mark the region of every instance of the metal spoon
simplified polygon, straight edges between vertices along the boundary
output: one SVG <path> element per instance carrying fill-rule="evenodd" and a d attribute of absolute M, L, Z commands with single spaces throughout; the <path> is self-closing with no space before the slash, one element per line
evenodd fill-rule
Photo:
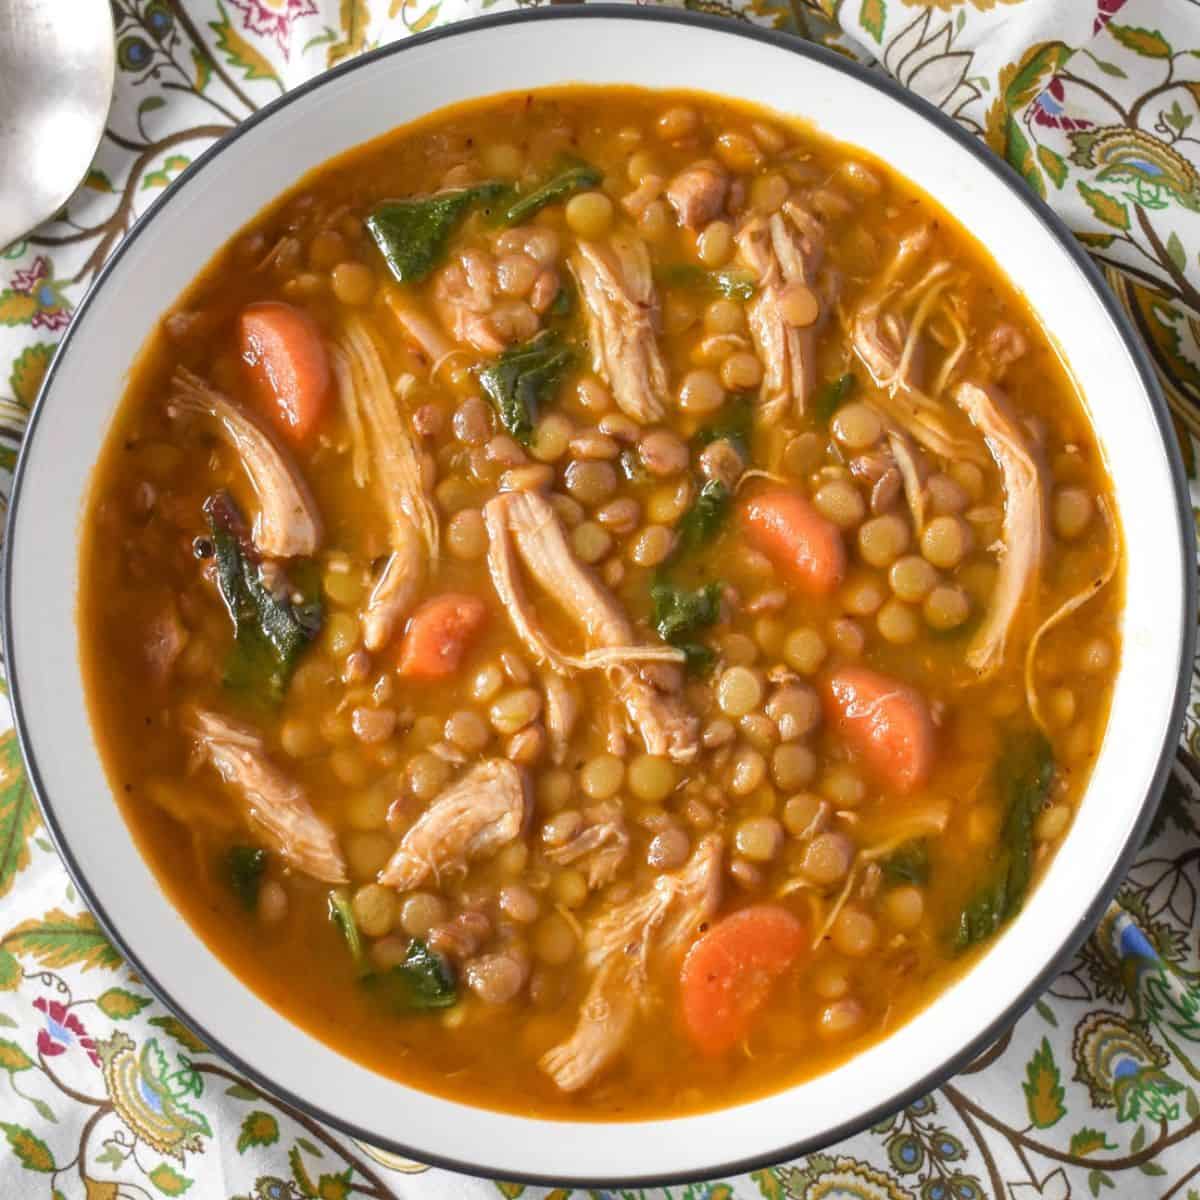
<path fill-rule="evenodd" d="M 110 0 L 75 0 L 69 5 L 49 3 L 45 0 L 0 0 L 0 249 L 55 214 L 70 197 L 87 172 L 102 137 L 112 98 L 115 70 L 115 38 Z"/>

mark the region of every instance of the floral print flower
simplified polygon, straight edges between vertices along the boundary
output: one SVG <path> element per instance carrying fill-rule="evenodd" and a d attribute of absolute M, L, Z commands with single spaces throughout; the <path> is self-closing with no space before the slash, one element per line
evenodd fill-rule
<path fill-rule="evenodd" d="M 299 18 L 318 15 L 318 9 L 314 0 L 229 0 L 230 5 L 242 15 L 244 29 L 261 37 L 274 38 L 285 60 L 290 58 L 290 36 L 293 23 Z"/>
<path fill-rule="evenodd" d="M 56 281 L 52 277 L 49 260 L 44 256 L 37 256 L 27 269 L 17 270 L 12 277 L 9 287 L 0 292 L 0 325 L 29 324 L 33 327 L 56 331 L 68 325 L 72 309 L 63 292 L 65 285 Z"/>
<path fill-rule="evenodd" d="M 1178 1106 L 1165 1098 L 1181 1091 L 1181 1085 L 1164 1072 L 1171 1058 L 1147 1033 L 1119 1014 L 1098 1009 L 1088 1014 L 1077 1026 L 1072 1048 L 1076 1066 L 1075 1079 L 1087 1086 L 1092 1104 L 1098 1108 L 1116 1108 L 1119 1121 L 1137 1120 L 1141 1115 L 1151 1119 L 1172 1119 L 1178 1115 Z"/>
<path fill-rule="evenodd" d="M 1065 88 L 1062 80 L 1054 77 L 1033 102 L 1032 117 L 1035 124 L 1048 128 L 1069 131 L 1081 130 L 1091 128 L 1092 122 L 1084 118 L 1066 116 Z"/>
<path fill-rule="evenodd" d="M 39 1030 L 36 1043 L 39 1053 L 48 1058 L 60 1055 L 73 1046 L 77 1045 L 86 1052 L 93 1065 L 100 1066 L 100 1060 L 95 1048 L 95 1043 L 76 1014 L 70 1012 L 64 1004 L 39 997 L 33 1001 L 34 1008 L 43 1013 L 46 1019 L 45 1027 Z"/>

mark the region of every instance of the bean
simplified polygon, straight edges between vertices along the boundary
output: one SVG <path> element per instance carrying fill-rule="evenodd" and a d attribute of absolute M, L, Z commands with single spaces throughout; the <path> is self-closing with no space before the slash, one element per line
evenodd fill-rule
<path fill-rule="evenodd" d="M 588 887 L 585 876 L 579 871 L 573 868 L 567 868 L 556 875 L 552 884 L 552 891 L 559 903 L 570 909 L 578 908 L 587 901 Z"/>
<path fill-rule="evenodd" d="M 523 688 L 502 694 L 492 704 L 489 710 L 489 718 L 494 729 L 502 735 L 514 734 L 536 720 L 542 710 L 542 695 L 533 688 Z"/>
<path fill-rule="evenodd" d="M 646 517 L 652 524 L 671 525 L 679 519 L 690 504 L 692 493 L 690 479 L 685 476 L 674 483 L 657 487 L 650 492 L 646 500 Z"/>
<path fill-rule="evenodd" d="M 802 870 L 811 881 L 820 886 L 829 886 L 842 880 L 849 870 L 854 858 L 854 845 L 845 834 L 834 831 L 816 834 L 806 847 L 802 861 Z"/>
<path fill-rule="evenodd" d="M 835 1001 L 823 1009 L 818 1022 L 818 1032 L 825 1037 L 840 1037 L 853 1032 L 861 1023 L 864 1014 L 861 1003 L 853 998 L 847 997 Z"/>
<path fill-rule="evenodd" d="M 391 857 L 395 847 L 394 840 L 388 835 L 378 832 L 358 832 L 343 835 L 342 843 L 350 873 L 353 878 L 365 880 L 372 879 Z"/>
<path fill-rule="evenodd" d="M 1046 705 L 1049 717 L 1053 723 L 1061 727 L 1069 725 L 1076 718 L 1077 706 L 1075 695 L 1068 687 L 1057 687 L 1050 691 L 1046 698 Z"/>
<path fill-rule="evenodd" d="M 926 598 L 923 605 L 923 612 L 926 622 L 934 629 L 945 631 L 958 627 L 968 616 L 970 605 L 966 592 L 962 588 L 955 585 L 941 585 L 933 589 Z"/>
<path fill-rule="evenodd" d="M 446 902 L 439 895 L 423 892 L 415 892 L 409 894 L 402 902 L 400 910 L 399 921 L 402 928 L 410 937 L 423 938 L 436 926 L 445 921 L 448 915 Z"/>
<path fill-rule="evenodd" d="M 933 475 L 927 480 L 925 488 L 933 514 L 938 515 L 957 514 L 966 509 L 969 499 L 961 485 L 948 475 L 939 473 Z"/>
<path fill-rule="evenodd" d="M 925 598 L 937 582 L 937 572 L 926 559 L 915 555 L 908 555 L 896 560 L 889 569 L 888 578 L 891 587 L 899 599 L 916 604 Z"/>
<path fill-rule="evenodd" d="M 527 456 L 521 446 L 511 437 L 506 434 L 500 434 L 491 438 L 486 444 L 485 453 L 488 460 L 502 467 L 510 468 L 519 466 L 527 462 Z"/>
<path fill-rule="evenodd" d="M 842 654 L 853 658 L 862 654 L 865 644 L 865 637 L 861 628 L 852 618 L 847 617 L 834 620 L 831 624 L 830 631 L 831 638 L 836 649 Z"/>
<path fill-rule="evenodd" d="M 567 201 L 564 214 L 567 226 L 576 236 L 586 239 L 593 239 L 601 237 L 607 232 L 613 218 L 613 206 L 610 198 L 601 191 L 578 193 Z"/>
<path fill-rule="evenodd" d="M 915 930 L 921 923 L 924 913 L 924 895 L 920 888 L 913 886 L 899 886 L 891 889 L 885 893 L 882 902 L 883 912 L 890 924 L 904 932 Z"/>
<path fill-rule="evenodd" d="M 339 661 L 345 659 L 357 646 L 359 639 L 359 626 L 356 616 L 348 613 L 335 613 L 326 621 L 325 638 L 330 654 Z"/>
<path fill-rule="evenodd" d="M 532 767 L 541 759 L 545 752 L 548 740 L 544 726 L 539 723 L 533 723 L 520 730 L 510 738 L 505 748 L 505 755 L 511 761 L 521 766 Z"/>
<path fill-rule="evenodd" d="M 984 478 L 982 470 L 978 465 L 972 462 L 952 462 L 946 470 L 950 476 L 959 486 L 968 498 L 968 502 L 977 501 L 982 497 L 984 490 Z"/>
<path fill-rule="evenodd" d="M 801 627 L 791 632 L 784 640 L 782 651 L 784 661 L 794 669 L 805 675 L 814 674 L 819 668 L 827 655 L 827 647 L 819 632 L 809 627 Z"/>
<path fill-rule="evenodd" d="M 527 867 L 529 852 L 528 848 L 524 842 L 518 841 L 510 844 L 499 851 L 493 860 L 497 871 L 503 877 L 513 879 L 522 877 Z"/>
<path fill-rule="evenodd" d="M 589 506 L 599 505 L 609 498 L 617 487 L 617 478 L 615 470 L 610 462 L 593 460 L 574 460 L 568 464 L 564 474 L 564 485 L 569 494 L 582 504 Z"/>
<path fill-rule="evenodd" d="M 530 962 L 526 953 L 511 946 L 504 951 L 472 958 L 464 966 L 464 976 L 469 987 L 485 1004 L 506 1004 L 513 1000 L 525 985 L 529 975 Z"/>
<path fill-rule="evenodd" d="M 732 170 L 743 173 L 748 173 L 758 169 L 762 162 L 763 156 L 759 146 L 748 136 L 738 132 L 730 131 L 720 134 L 715 141 L 715 150 L 718 158 Z"/>
<path fill-rule="evenodd" d="M 397 715 L 394 709 L 380 708 L 356 707 L 351 713 L 351 726 L 356 736 L 366 744 L 376 744 L 388 740 L 394 732 L 397 724 Z"/>
<path fill-rule="evenodd" d="M 825 455 L 825 439 L 813 432 L 807 432 L 790 439 L 785 446 L 784 455 L 784 464 L 787 471 L 798 477 L 806 476 L 819 466 Z"/>
<path fill-rule="evenodd" d="M 502 886 L 499 895 L 499 909 L 509 918 L 521 924 L 528 924 L 537 919 L 540 911 L 540 903 L 532 891 L 523 884 L 515 883 Z"/>
<path fill-rule="evenodd" d="M 814 990 L 819 997 L 832 1000 L 841 998 L 849 991 L 850 980 L 845 966 L 839 962 L 821 964 L 813 973 L 812 977 Z"/>
<path fill-rule="evenodd" d="M 675 336 L 684 333 L 694 325 L 699 316 L 699 300 L 679 292 L 669 292 L 662 303 L 662 327 L 667 336 Z"/>
<path fill-rule="evenodd" d="M 571 800 L 574 790 L 574 780 L 572 774 L 564 768 L 555 768 L 541 772 L 537 780 L 537 795 L 540 806 L 547 811 L 555 812 L 565 807 Z"/>
<path fill-rule="evenodd" d="M 921 550 L 924 557 L 937 568 L 952 569 L 958 565 L 970 550 L 972 538 L 969 525 L 960 517 L 953 514 L 933 518 L 926 527 L 921 536 Z"/>
<path fill-rule="evenodd" d="M 849 765 L 835 763 L 826 768 L 819 785 L 821 793 L 837 808 L 854 808 L 861 804 L 866 796 L 866 785 L 856 770 Z"/>
<path fill-rule="evenodd" d="M 757 675 L 747 667 L 738 666 L 729 668 L 722 673 L 717 685 L 717 702 L 722 712 L 731 717 L 738 718 L 758 708 L 762 700 L 763 691 L 761 682 Z"/>
<path fill-rule="evenodd" d="M 733 231 L 731 225 L 722 219 L 708 223 L 697 239 L 697 254 L 700 260 L 706 267 L 713 268 L 722 266 L 731 256 L 733 249 Z"/>
<path fill-rule="evenodd" d="M 869 519 L 860 527 L 858 539 L 859 551 L 866 562 L 875 567 L 887 567 L 904 552 L 909 543 L 909 527 L 905 520 L 896 514 L 886 514 Z"/>
<path fill-rule="evenodd" d="M 609 413 L 601 418 L 597 427 L 600 432 L 621 442 L 632 444 L 636 442 L 640 436 L 641 431 L 637 423 L 622 413 Z"/>
<path fill-rule="evenodd" d="M 749 200 L 752 207 L 764 213 L 774 213 L 782 206 L 790 191 L 789 183 L 783 176 L 775 173 L 768 173 L 754 178 L 749 188 Z"/>
<path fill-rule="evenodd" d="M 269 923 L 277 923 L 286 917 L 289 905 L 287 893 L 283 886 L 276 880 L 267 880 L 260 886 L 257 905 L 257 914 L 260 920 Z"/>
<path fill-rule="evenodd" d="M 1095 503 L 1091 495 L 1081 487 L 1060 487 L 1056 492 L 1053 501 L 1053 519 L 1056 533 L 1065 540 L 1073 540 L 1079 538 L 1086 530 L 1092 519 L 1095 509 Z"/>
<path fill-rule="evenodd" d="M 372 943 L 370 947 L 370 953 L 372 961 L 377 968 L 383 971 L 399 966 L 405 961 L 409 952 L 410 941 L 408 937 L 389 935 Z"/>
<path fill-rule="evenodd" d="M 704 311 L 704 325 L 706 332 L 712 335 L 726 335 L 740 332 L 745 327 L 745 314 L 743 306 L 734 300 L 722 298 L 711 302 Z"/>
<path fill-rule="evenodd" d="M 652 475 L 663 478 L 677 474 L 686 469 L 689 461 L 689 452 L 686 443 L 676 434 L 668 430 L 656 429 L 643 434 L 638 446 L 639 456 L 644 467 Z"/>
<path fill-rule="evenodd" d="M 635 798 L 647 802 L 657 802 L 663 800 L 674 791 L 678 781 L 678 770 L 670 759 L 649 754 L 639 754 L 630 763 L 627 770 L 627 786 Z"/>
<path fill-rule="evenodd" d="M 820 317 L 820 301 L 815 292 L 803 283 L 792 283 L 785 286 L 780 293 L 779 308 L 784 321 L 792 327 L 805 328 L 812 326 Z"/>
<path fill-rule="evenodd" d="M 551 914 L 540 920 L 534 928 L 532 938 L 533 951 L 537 958 L 550 966 L 564 965 L 574 954 L 576 942 L 575 934 L 568 923 L 559 914 Z"/>
<path fill-rule="evenodd" d="M 738 392 L 755 388 L 762 382 L 763 370 L 756 356 L 748 352 L 735 352 L 726 358 L 720 368 L 720 380 L 724 387 L 730 391 Z"/>
<path fill-rule="evenodd" d="M 397 897 L 393 890 L 376 883 L 370 883 L 361 887 L 355 892 L 352 902 L 352 909 L 356 923 L 361 931 L 369 937 L 380 937 L 389 933 L 396 919 Z"/>
<path fill-rule="evenodd" d="M 1034 826 L 1034 836 L 1037 841 L 1047 842 L 1056 840 L 1065 833 L 1070 823 L 1073 813 L 1070 804 L 1061 803 L 1052 805 L 1037 815 Z"/>
<path fill-rule="evenodd" d="M 756 890 L 762 887 L 763 879 L 763 872 L 759 866 L 741 857 L 733 857 L 729 863 L 728 872 L 731 878 L 742 888 L 748 890 Z"/>
<path fill-rule="evenodd" d="M 280 730 L 280 743 L 285 753 L 291 758 L 306 758 L 322 752 L 324 748 L 323 741 L 317 729 L 309 722 L 296 718 L 290 718 L 284 722 Z"/>
<path fill-rule="evenodd" d="M 594 414 L 602 414 L 607 412 L 613 407 L 613 400 L 611 394 L 601 381 L 593 376 L 583 376 L 576 385 L 576 399 L 579 406 L 586 412 Z"/>
<path fill-rule="evenodd" d="M 446 537 L 448 549 L 454 557 L 464 561 L 472 561 L 481 558 L 487 550 L 487 533 L 481 511 L 473 508 L 467 508 L 456 513 L 448 523 Z"/>
<path fill-rule="evenodd" d="M 341 262 L 334 266 L 331 273 L 331 287 L 336 300 L 349 306 L 359 306 L 367 304 L 370 300 L 374 291 L 375 283 L 374 276 L 370 268 L 359 262 L 351 260 Z"/>
<path fill-rule="evenodd" d="M 883 425 L 878 413 L 868 405 L 863 403 L 851 403 L 842 407 L 835 415 L 832 422 L 832 430 L 836 438 L 849 449 L 855 451 L 865 450 L 876 444 L 883 435 Z"/>
<path fill-rule="evenodd" d="M 594 564 L 604 558 L 612 548 L 613 538 L 599 523 L 585 520 L 572 531 L 572 546 L 577 557 L 585 563 Z"/>
<path fill-rule="evenodd" d="M 673 106 L 660 115 L 656 123 L 657 134 L 665 140 L 674 141 L 688 137 L 697 131 L 700 123 L 700 118 L 694 109 L 684 106 Z"/>
<path fill-rule="evenodd" d="M 841 602 L 846 611 L 856 616 L 868 616 L 877 611 L 884 602 L 885 596 L 882 582 L 873 574 L 859 574 L 846 581 L 841 590 Z"/>
<path fill-rule="evenodd" d="M 654 152 L 647 150 L 639 150 L 632 154 L 628 161 L 627 171 L 630 181 L 636 185 L 640 184 L 648 177 L 662 177 L 665 173 L 660 161 Z"/>
<path fill-rule="evenodd" d="M 452 419 L 452 426 L 456 439 L 469 446 L 481 446 L 490 438 L 492 430 L 492 416 L 488 405 L 479 397 L 471 396 L 463 400 L 455 410 Z"/>
<path fill-rule="evenodd" d="M 775 858 L 783 844 L 783 829 L 779 821 L 772 817 L 754 817 L 742 821 L 737 827 L 734 838 L 736 850 L 747 859 L 753 862 L 765 863 Z"/>
<path fill-rule="evenodd" d="M 683 378 L 677 394 L 677 404 L 682 411 L 691 415 L 709 415 L 722 407 L 725 401 L 725 390 L 716 374 L 704 367 L 689 371 Z"/>
<path fill-rule="evenodd" d="M 630 558 L 637 566 L 650 567 L 658 565 L 669 556 L 674 548 L 676 538 L 672 530 L 662 525 L 648 525 L 635 538 L 629 553 Z"/>
<path fill-rule="evenodd" d="M 535 459 L 543 463 L 554 463 L 566 453 L 573 433 L 573 427 L 569 419 L 561 413 L 551 412 L 540 419 L 533 432 L 530 443 L 530 451 Z"/>
<path fill-rule="evenodd" d="M 413 756 L 407 764 L 406 773 L 409 792 L 418 800 L 431 800 L 448 784 L 452 769 L 443 759 L 431 753 L 422 752 Z"/>
<path fill-rule="evenodd" d="M 819 796 L 811 792 L 802 792 L 788 799 L 782 809 L 782 822 L 788 833 L 794 837 L 801 837 L 809 832 L 822 809 L 823 802 Z"/>
<path fill-rule="evenodd" d="M 735 755 L 729 777 L 729 790 L 738 796 L 748 796 L 759 788 L 766 779 L 766 761 L 759 751 L 748 748 L 744 748 Z"/>
<path fill-rule="evenodd" d="M 630 497 L 620 497 L 609 502 L 596 511 L 596 519 L 601 525 L 617 534 L 628 534 L 636 527 L 640 514 L 640 508 L 637 501 Z"/>
<path fill-rule="evenodd" d="M 743 633 L 730 633 L 721 638 L 720 645 L 722 655 L 729 665 L 751 665 L 758 657 L 758 649 L 756 643 Z"/>
<path fill-rule="evenodd" d="M 579 785 L 585 794 L 593 800 L 609 799 L 619 791 L 624 781 L 625 767 L 621 759 L 611 754 L 600 754 L 588 760 L 579 773 Z"/>
<path fill-rule="evenodd" d="M 847 479 L 834 479 L 822 485 L 813 496 L 813 503 L 820 513 L 842 529 L 849 529 L 861 523 L 866 515 L 866 503 L 858 489 Z M 865 525 L 860 533 L 860 541 L 867 528 Z M 888 520 L 882 517 L 875 520 Z"/>
<path fill-rule="evenodd" d="M 684 831 L 676 827 L 670 827 L 657 833 L 651 840 L 647 848 L 646 857 L 647 864 L 654 869 L 662 871 L 673 870 L 683 865 L 690 853 L 690 839 Z"/>
<path fill-rule="evenodd" d="M 504 671 L 499 663 L 494 662 L 483 665 L 477 672 L 471 682 L 470 692 L 473 699 L 479 702 L 485 703 L 493 699 L 503 686 L 504 680 Z"/>
<path fill-rule="evenodd" d="M 541 831 L 541 837 L 544 844 L 552 848 L 562 846 L 578 835 L 584 826 L 584 818 L 577 809 L 566 809 L 544 822 Z"/>
<path fill-rule="evenodd" d="M 593 459 L 612 460 L 618 456 L 620 447 L 614 439 L 596 430 L 587 430 L 573 436 L 569 448 L 573 457 L 584 459 Z"/>
<path fill-rule="evenodd" d="M 733 740 L 736 731 L 732 722 L 722 716 L 707 723 L 702 731 L 701 740 L 706 749 L 716 749 L 728 744 Z"/>
<path fill-rule="evenodd" d="M 897 599 L 892 599 L 887 601 L 879 611 L 876 618 L 877 629 L 885 640 L 895 645 L 907 645 L 916 640 L 920 631 L 920 625 L 915 609 Z"/>
<path fill-rule="evenodd" d="M 540 269 L 537 263 L 525 253 L 515 253 L 501 257 L 497 262 L 496 271 L 497 285 L 502 294 L 520 298 L 528 296 L 538 275 Z"/>
<path fill-rule="evenodd" d="M 856 906 L 848 905 L 843 908 L 834 922 L 830 932 L 833 945 L 841 953 L 851 958 L 864 957 L 874 949 L 878 941 L 878 929 L 874 918 Z"/>
<path fill-rule="evenodd" d="M 816 756 L 810 747 L 793 743 L 776 746 L 772 754 L 771 770 L 774 781 L 781 789 L 790 790 L 807 785 L 815 777 L 817 766 Z"/>
<path fill-rule="evenodd" d="M 329 270 L 346 258 L 348 248 L 342 235 L 333 230 L 320 230 L 313 237 L 308 246 L 307 259 L 310 266 L 317 270 Z"/>

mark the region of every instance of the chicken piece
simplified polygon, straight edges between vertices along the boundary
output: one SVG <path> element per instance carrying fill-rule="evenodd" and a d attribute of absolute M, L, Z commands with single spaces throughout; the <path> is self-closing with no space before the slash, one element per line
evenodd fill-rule
<path fill-rule="evenodd" d="M 683 655 L 673 647 L 638 645 L 631 625 L 615 599 L 574 556 L 553 506 L 543 496 L 532 492 L 511 492 L 498 495 L 485 506 L 484 516 L 489 535 L 488 566 L 499 597 L 521 639 L 536 659 L 567 675 L 578 669 L 606 669 L 634 729 L 641 735 L 650 754 L 665 754 L 680 762 L 691 761 L 699 751 L 698 719 L 685 708 L 679 688 L 666 686 L 650 674 L 647 664 L 658 662 L 680 663 Z M 532 578 L 582 630 L 589 650 L 582 656 L 567 655 L 553 648 L 538 626 L 517 571 L 518 555 Z"/>
<path fill-rule="evenodd" d="M 147 624 L 143 649 L 146 662 L 151 678 L 155 685 L 161 688 L 168 682 L 175 663 L 188 642 L 188 631 L 181 621 L 175 601 L 169 598 L 162 610 Z"/>
<path fill-rule="evenodd" d="M 996 324 L 984 340 L 983 356 L 996 379 L 1002 379 L 1009 367 L 1028 352 L 1028 341 L 1023 333 L 1010 322 L 1002 321 Z"/>
<path fill-rule="evenodd" d="M 216 422 L 217 431 L 238 457 L 258 501 L 260 507 L 253 524 L 253 541 L 263 555 L 274 558 L 311 557 L 321 547 L 322 525 L 318 509 L 296 464 L 255 416 L 184 368 L 178 368 L 172 379 L 173 390 L 166 409 L 172 420 L 184 415 L 206 416 Z"/>
<path fill-rule="evenodd" d="M 676 214 L 680 225 L 693 230 L 701 229 L 721 213 L 729 188 L 728 177 L 713 164 L 699 163 L 684 169 L 673 178 L 666 189 L 666 197 Z"/>
<path fill-rule="evenodd" d="M 648 890 L 600 916 L 586 930 L 583 942 L 584 964 L 596 972 L 572 1036 L 543 1055 L 540 1065 L 562 1091 L 575 1091 L 587 1084 L 619 1055 L 631 1031 L 637 1011 L 652 1007 L 648 970 L 651 959 L 678 960 L 703 923 L 714 914 L 720 901 L 722 841 L 717 835 L 706 836 L 680 871 L 659 876 Z"/>
<path fill-rule="evenodd" d="M 820 305 L 817 276 L 824 252 L 824 230 L 820 221 L 794 201 L 787 201 L 779 212 L 766 216 L 754 212 L 744 219 L 736 237 L 740 258 L 757 277 L 757 294 L 747 309 L 750 331 L 765 372 L 758 412 L 763 423 L 775 423 L 790 412 L 802 416 L 816 379 L 815 338 L 824 305 Z M 807 326 L 793 326 L 785 317 L 783 301 L 787 288 L 807 288 L 818 301 L 817 317 Z"/>
<path fill-rule="evenodd" d="M 393 394 L 373 339 L 361 319 L 351 317 L 332 356 L 339 393 L 351 428 L 363 428 L 370 445 L 370 461 L 389 521 L 389 537 L 392 553 L 372 590 L 363 613 L 364 646 L 373 653 L 386 645 L 411 607 L 423 578 L 426 557 L 435 566 L 439 555 L 439 523 L 437 513 L 426 491 L 422 460 Z"/>
<path fill-rule="evenodd" d="M 1023 602 L 1036 586 L 1046 540 L 1046 520 L 1042 469 L 1022 432 L 1006 407 L 999 391 L 965 381 L 954 390 L 954 399 L 981 434 L 1004 480 L 1005 502 L 1002 536 L 1004 545 L 999 557 L 997 579 L 987 613 L 966 651 L 966 663 L 984 680 L 994 673 L 1003 662 L 1007 639 L 1018 619 Z"/>
<path fill-rule="evenodd" d="M 429 318 L 407 304 L 396 290 L 389 288 L 385 293 L 385 301 L 408 338 L 430 363 L 431 375 L 436 375 L 441 363 L 456 350 L 453 345 Z"/>
<path fill-rule="evenodd" d="M 379 882 L 402 891 L 414 889 L 431 879 L 437 881 L 447 871 L 465 871 L 468 862 L 491 855 L 520 836 L 527 826 L 531 810 L 527 778 L 522 770 L 507 759 L 490 759 L 481 762 L 441 794 L 403 836 L 401 844 L 379 874 Z"/>
<path fill-rule="evenodd" d="M 586 860 L 586 871 L 589 888 L 596 889 L 602 887 L 613 880 L 628 855 L 630 840 L 620 806 L 611 802 L 604 802 L 585 809 L 583 815 L 585 823 L 578 833 L 562 845 L 548 848 L 544 851 L 547 858 L 559 865 L 569 865 Z"/>
<path fill-rule="evenodd" d="M 499 354 L 507 343 L 489 317 L 495 303 L 496 284 L 494 264 L 489 256 L 478 250 L 466 250 L 439 271 L 434 281 L 433 301 L 443 325 L 459 343 L 467 343 L 486 355 Z"/>
<path fill-rule="evenodd" d="M 546 703 L 544 716 L 547 732 L 550 740 L 552 761 L 560 766 L 565 760 L 568 752 L 570 739 L 580 714 L 579 697 L 571 684 L 555 671 L 546 671 L 542 680 Z"/>
<path fill-rule="evenodd" d="M 336 884 L 347 882 L 346 866 L 334 830 L 314 812 L 301 786 L 288 778 L 268 758 L 263 740 L 252 728 L 209 711 L 197 709 L 187 723 L 197 747 L 223 780 L 238 792 L 251 826 L 258 830 L 290 867 L 324 882 Z"/>
<path fill-rule="evenodd" d="M 609 385 L 618 406 L 629 417 L 643 425 L 663 420 L 668 379 L 666 367 L 656 338 L 658 307 L 648 251 L 641 240 L 628 235 L 614 235 L 608 246 L 581 240 L 570 264 L 583 297 L 594 369 Z"/>

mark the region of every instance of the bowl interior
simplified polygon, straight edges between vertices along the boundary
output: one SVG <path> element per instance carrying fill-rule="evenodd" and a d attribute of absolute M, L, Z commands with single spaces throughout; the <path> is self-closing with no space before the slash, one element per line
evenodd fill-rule
<path fill-rule="evenodd" d="M 77 316 L 34 419 L 22 464 L 9 546 L 7 650 L 19 725 L 53 831 L 90 904 L 120 940 L 144 978 L 210 1041 L 268 1087 L 380 1145 L 499 1177 L 587 1180 L 705 1177 L 834 1139 L 931 1084 L 954 1058 L 1015 1015 L 1033 983 L 1097 916 L 1097 898 L 1129 849 L 1177 726 L 1181 664 L 1189 660 L 1190 541 L 1161 419 L 1143 371 L 1090 276 L 1009 176 L 907 102 L 822 53 L 727 23 L 612 9 L 530 20 L 500 19 L 400 44 L 295 92 L 261 118 L 246 124 L 184 176 L 126 242 Z M 474 1109 L 414 1091 L 343 1058 L 296 1028 L 247 991 L 168 905 L 128 834 L 101 768 L 84 704 L 75 628 L 79 526 L 92 467 L 132 360 L 162 314 L 225 239 L 304 172 L 356 144 L 450 103 L 490 93 L 576 81 L 687 88 L 708 75 L 699 64 L 721 64 L 713 90 L 809 119 L 829 136 L 862 146 L 933 195 L 991 250 L 1001 269 L 1023 290 L 1074 370 L 1108 458 L 1127 535 L 1128 577 L 1123 656 L 1108 733 L 1080 814 L 1053 867 L 1023 912 L 973 970 L 906 1026 L 837 1070 L 790 1091 L 717 1113 L 621 1126 L 545 1122 Z"/>

